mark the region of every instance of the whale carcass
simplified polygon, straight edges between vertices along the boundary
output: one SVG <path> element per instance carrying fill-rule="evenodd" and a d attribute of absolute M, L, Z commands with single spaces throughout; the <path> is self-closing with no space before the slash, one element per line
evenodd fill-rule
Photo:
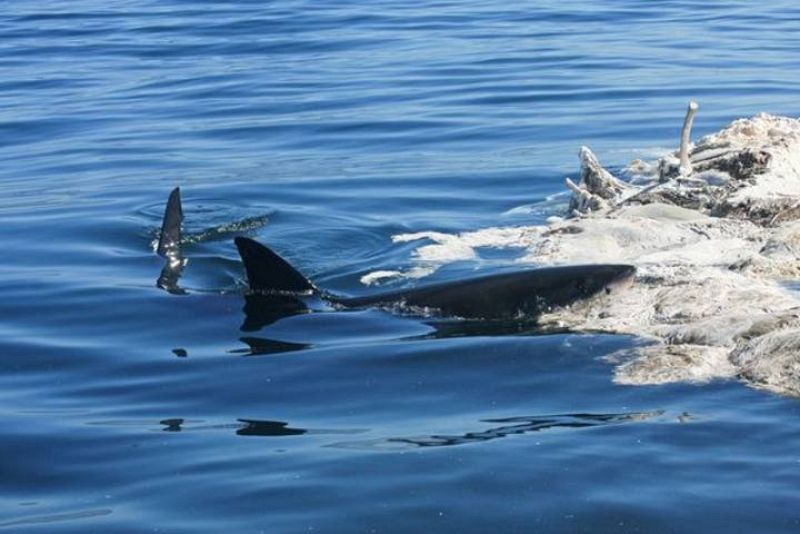
<path fill-rule="evenodd" d="M 800 277 L 800 120 L 763 114 L 738 121 L 690 146 L 686 126 L 682 149 L 651 163 L 635 160 L 616 177 L 599 163 L 598 159 L 586 146 L 580 150 L 581 179 L 566 181 L 571 196 L 565 213 L 544 225 L 490 228 L 456 235 L 428 232 L 395 236 L 396 241 L 428 240 L 414 252 L 423 272 L 430 272 L 442 258 L 463 259 L 480 247 L 518 247 L 525 251 L 519 262 L 546 265 L 616 262 L 637 266 L 636 284 L 601 304 L 589 301 L 542 316 L 541 322 L 562 328 L 636 335 L 642 344 L 607 357 L 615 366 L 615 381 L 626 384 L 648 384 L 738 377 L 753 386 L 800 397 L 800 294 L 792 283 Z M 689 128 L 697 106 L 691 104 L 686 121 Z"/>

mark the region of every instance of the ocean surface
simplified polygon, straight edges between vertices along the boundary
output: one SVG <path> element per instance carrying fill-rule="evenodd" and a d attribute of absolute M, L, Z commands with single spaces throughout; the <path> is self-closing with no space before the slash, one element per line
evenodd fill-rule
<path fill-rule="evenodd" d="M 13 532 L 796 532 L 800 531 L 800 403 L 729 381 L 640 387 L 616 385 L 605 355 L 638 342 L 624 336 L 435 327 L 424 319 L 370 309 L 303 314 L 260 325 L 244 324 L 244 273 L 232 239 L 241 234 L 266 242 L 325 289 L 358 296 L 374 290 L 360 282 L 370 272 L 419 268 L 411 243 L 393 242 L 392 235 L 429 230 L 454 232 L 539 223 L 563 210 L 563 178 L 578 175 L 578 148 L 588 144 L 610 166 L 619 168 L 635 157 L 656 157 L 676 145 L 687 100 L 700 101 L 694 136 L 714 132 L 736 118 L 763 112 L 800 116 L 800 8 L 795 1 L 728 2 L 615 0 L 431 1 L 96 1 L 5 0 L 0 8 L 0 528 Z M 180 283 L 187 295 L 172 294 L 155 287 L 163 262 L 153 251 L 167 195 L 177 185 L 183 193 L 188 264 Z M 487 248 L 477 260 L 444 265 L 428 279 L 387 282 L 384 289 L 503 271 L 516 264 L 514 251 Z"/>

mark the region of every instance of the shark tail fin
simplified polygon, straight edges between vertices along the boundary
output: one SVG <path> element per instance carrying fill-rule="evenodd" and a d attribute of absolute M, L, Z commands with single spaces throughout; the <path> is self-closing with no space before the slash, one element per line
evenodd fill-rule
<path fill-rule="evenodd" d="M 169 196 L 164 215 L 157 250 L 157 254 L 165 258 L 176 257 L 180 257 L 181 227 L 183 216 L 180 194 L 180 188 L 176 187 L 172 191 Z"/>
<path fill-rule="evenodd" d="M 244 237 L 236 237 L 234 241 L 244 264 L 247 275 L 250 290 L 259 293 L 310 293 L 316 291 L 314 284 L 306 278 L 286 261 L 270 249 L 254 240 Z"/>

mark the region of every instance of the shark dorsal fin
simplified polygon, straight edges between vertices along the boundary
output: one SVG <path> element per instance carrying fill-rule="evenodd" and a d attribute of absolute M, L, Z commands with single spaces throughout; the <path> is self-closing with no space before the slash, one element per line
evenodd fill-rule
<path fill-rule="evenodd" d="M 316 290 L 313 284 L 286 261 L 270 249 L 254 240 L 244 237 L 236 237 L 235 242 L 245 267 L 249 286 L 251 291 L 259 293 L 310 293 Z"/>

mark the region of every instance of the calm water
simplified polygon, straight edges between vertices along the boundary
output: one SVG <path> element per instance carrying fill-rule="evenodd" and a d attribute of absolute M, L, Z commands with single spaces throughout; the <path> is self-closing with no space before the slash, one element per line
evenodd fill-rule
<path fill-rule="evenodd" d="M 599 358 L 636 340 L 596 335 L 495 335 L 437 331 L 422 321 L 373 310 L 302 315 L 243 332 L 242 268 L 230 238 L 241 233 L 267 241 L 324 287 L 357 295 L 368 291 L 358 280 L 369 271 L 412 267 L 411 245 L 391 242 L 397 233 L 435 229 L 451 231 L 542 222 L 547 211 L 521 210 L 561 190 L 563 176 L 577 173 L 577 147 L 587 143 L 611 166 L 674 146 L 687 99 L 701 101 L 695 134 L 713 132 L 734 118 L 762 111 L 800 116 L 800 9 L 794 1 L 730 2 L 668 1 L 374 2 L 29 1 L 9 0 L 0 7 L 0 247 L 0 526 L 15 532 L 158 532 L 629 531 L 798 531 L 800 527 L 800 404 L 730 382 L 628 388 L 612 384 L 612 368 Z M 183 281 L 189 296 L 170 295 L 154 287 L 162 264 L 151 249 L 168 191 L 177 184 L 183 188 L 190 263 Z M 439 280 L 505 268 L 514 258 L 489 251 L 483 260 L 450 266 L 434 275 Z"/>

